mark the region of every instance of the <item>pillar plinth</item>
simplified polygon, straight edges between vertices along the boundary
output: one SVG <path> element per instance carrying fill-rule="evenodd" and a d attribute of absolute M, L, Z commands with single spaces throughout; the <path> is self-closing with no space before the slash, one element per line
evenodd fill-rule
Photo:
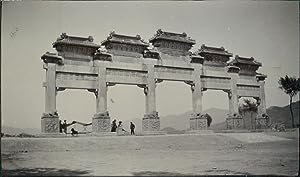
<path fill-rule="evenodd" d="M 198 114 L 192 113 L 190 119 L 190 129 L 193 130 L 206 130 L 207 128 L 207 118 L 202 115 Z"/>
<path fill-rule="evenodd" d="M 59 123 L 59 119 L 58 115 L 44 114 L 46 113 L 44 113 L 41 118 L 41 132 L 46 134 L 49 133 L 54 134 L 52 133 L 58 134 L 59 132 L 59 128 L 60 124 Z"/>
<path fill-rule="evenodd" d="M 93 116 L 92 121 L 92 132 L 110 132 L 110 117 L 108 112 L 104 112 L 106 113 L 97 113 Z"/>
<path fill-rule="evenodd" d="M 159 131 L 160 129 L 160 120 L 158 114 L 158 112 L 152 112 L 154 113 L 146 114 L 145 114 L 142 120 L 142 130 L 145 131 Z"/>

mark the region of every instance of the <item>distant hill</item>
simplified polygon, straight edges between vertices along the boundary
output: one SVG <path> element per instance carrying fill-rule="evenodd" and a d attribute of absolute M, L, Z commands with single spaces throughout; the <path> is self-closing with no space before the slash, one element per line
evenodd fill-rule
<path fill-rule="evenodd" d="M 169 132 L 173 132 L 185 130 L 189 128 L 189 121 L 191 110 L 186 112 L 178 115 L 169 115 L 160 117 L 161 125 L 161 129 L 165 129 L 165 131 Z M 290 114 L 289 105 L 282 107 L 272 106 L 267 109 L 267 113 L 270 117 L 272 123 L 284 123 L 287 128 L 291 127 L 291 118 Z M 225 121 L 227 116 L 228 110 L 226 110 L 215 108 L 211 108 L 202 112 L 207 113 L 212 116 L 212 123 L 210 129 L 217 130 L 226 129 L 226 123 Z M 6 126 L 2 126 L 1 132 L 7 134 L 17 135 L 21 133 L 33 134 L 34 135 L 41 133 L 41 129 L 31 128 L 15 128 Z M 123 121 L 123 125 L 126 130 L 129 131 L 129 126 L 131 120 L 136 126 L 136 132 L 141 132 L 142 128 L 142 117 L 138 118 L 126 121 Z M 299 124 L 299 101 L 292 103 L 292 106 L 295 119 L 296 125 Z M 76 130 L 80 128 L 75 127 Z"/>
<path fill-rule="evenodd" d="M 1 132 L 5 134 L 16 135 L 23 133 L 28 134 L 34 135 L 42 133 L 41 132 L 41 130 L 36 128 L 17 128 L 6 126 L 2 126 L 1 128 Z"/>
<path fill-rule="evenodd" d="M 276 123 L 283 123 L 287 128 L 291 128 L 291 117 L 289 105 L 283 107 L 273 106 L 272 106 L 267 109 L 267 113 L 269 116 L 271 120 L 271 124 Z M 297 125 L 299 126 L 299 101 L 295 102 L 293 102 L 292 105 L 293 113 L 295 121 L 295 125 Z M 226 121 L 215 124 L 214 123 L 211 127 L 211 129 L 216 130 L 221 130 L 226 129 Z"/>
<path fill-rule="evenodd" d="M 187 111 L 187 112 L 177 115 L 172 115 L 162 116 L 160 117 L 161 129 L 168 128 L 173 128 L 177 131 L 184 130 L 188 129 L 190 125 L 189 119 L 192 112 L 191 111 Z M 215 108 L 211 108 L 202 112 L 207 113 L 212 116 L 212 125 L 217 124 L 226 120 L 226 118 L 228 111 L 226 110 Z M 136 132 L 141 132 L 142 126 L 142 118 L 136 118 L 128 121 L 124 121 L 123 124 L 125 129 L 128 130 L 129 130 L 129 126 L 131 120 L 132 121 L 136 126 Z"/>
<path fill-rule="evenodd" d="M 291 115 L 289 105 L 283 107 L 273 106 L 272 106 L 267 109 L 267 114 L 270 116 L 272 124 L 273 123 L 281 123 L 285 124 L 286 127 L 290 128 L 291 126 Z M 295 125 L 299 124 L 299 101 L 295 102 L 293 102 L 292 105 L 293 113 L 295 121 Z"/>

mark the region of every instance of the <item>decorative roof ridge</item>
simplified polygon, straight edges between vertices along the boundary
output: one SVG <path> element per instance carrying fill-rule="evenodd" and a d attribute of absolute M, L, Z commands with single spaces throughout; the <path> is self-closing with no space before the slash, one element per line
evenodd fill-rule
<path fill-rule="evenodd" d="M 67 35 L 66 33 L 62 33 L 58 39 L 57 37 L 57 41 L 60 41 L 64 39 L 75 40 L 85 42 L 83 41 L 93 42 L 93 40 L 94 40 L 92 36 L 84 37 L 79 36 L 75 36 Z"/>
<path fill-rule="evenodd" d="M 237 55 L 235 55 L 235 59 L 249 60 L 254 61 L 255 60 L 254 57 L 244 57 Z"/>
<path fill-rule="evenodd" d="M 224 47 L 218 47 L 220 48 L 216 47 L 207 46 L 204 44 L 202 44 L 200 48 L 197 52 L 198 52 L 199 55 L 199 52 L 201 56 L 201 53 L 215 54 L 219 55 L 223 55 L 231 57 L 233 54 L 228 52 Z"/>
<path fill-rule="evenodd" d="M 115 36 L 113 37 L 127 38 L 131 39 L 142 40 L 140 35 L 132 36 L 131 35 L 119 34 L 115 33 L 115 31 L 112 31 L 109 35 L 109 37 Z"/>
<path fill-rule="evenodd" d="M 174 36 L 187 37 L 187 34 L 185 32 L 181 33 L 170 32 L 168 31 L 163 31 L 160 29 L 158 29 L 156 34 L 158 35 L 163 34 L 171 35 Z"/>
<path fill-rule="evenodd" d="M 235 60 L 242 60 L 247 61 L 247 60 L 252 62 L 253 64 L 257 65 L 262 66 L 262 63 L 255 60 L 254 57 L 242 57 L 238 55 L 235 55 Z"/>
<path fill-rule="evenodd" d="M 185 32 L 181 33 L 177 33 L 173 32 L 161 31 L 163 30 L 159 29 L 156 32 L 156 33 L 153 37 L 149 39 L 149 43 L 150 42 L 157 38 L 158 37 L 160 37 L 164 35 L 167 37 L 180 37 L 185 39 L 186 40 L 188 41 L 186 42 L 194 43 L 195 45 L 196 41 L 193 39 L 192 39 L 188 36 L 187 35 Z"/>
<path fill-rule="evenodd" d="M 205 44 L 202 44 L 200 49 L 209 49 L 217 51 L 227 52 L 223 46 L 219 47 L 206 46 Z"/>
<path fill-rule="evenodd" d="M 101 42 L 101 46 L 102 45 L 107 42 L 112 40 L 116 42 L 119 40 L 119 42 L 124 43 L 130 44 L 134 44 L 136 43 L 136 41 L 139 41 L 139 42 L 140 43 L 135 45 L 143 45 L 148 46 L 149 44 L 142 39 L 140 35 L 132 36 L 121 34 L 116 34 L 115 31 L 112 31 L 107 38 L 108 39 L 106 39 Z M 133 41 L 129 42 L 131 41 L 124 41 L 126 40 L 133 40 Z M 134 40 L 136 40 L 135 42 Z"/>

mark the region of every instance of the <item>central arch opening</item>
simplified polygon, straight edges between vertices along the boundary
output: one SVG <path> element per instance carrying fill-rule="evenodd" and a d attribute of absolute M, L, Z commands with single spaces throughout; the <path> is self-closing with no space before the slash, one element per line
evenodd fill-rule
<path fill-rule="evenodd" d="M 210 129 L 217 130 L 222 130 L 226 129 L 226 121 L 227 115 L 229 111 L 229 101 L 227 93 L 221 90 L 208 90 L 203 92 L 202 101 L 202 105 L 203 113 L 208 113 L 212 118 L 212 122 L 210 126 Z"/>
<path fill-rule="evenodd" d="M 127 85 L 117 84 L 117 85 L 110 87 L 108 87 L 107 99 L 107 103 L 109 114 L 112 122 L 114 119 L 118 121 L 116 122 L 122 121 L 123 126 L 126 131 L 130 131 L 130 130 L 129 126 L 131 121 L 135 124 L 135 132 L 141 132 L 142 128 L 142 119 L 145 113 L 145 98 L 143 89 L 135 85 Z"/>
<path fill-rule="evenodd" d="M 171 131 L 175 131 L 179 130 L 180 131 L 185 130 L 189 128 L 189 121 L 190 115 L 192 111 L 192 92 L 189 85 L 188 85 L 183 82 L 168 81 L 164 81 L 156 85 L 156 108 L 160 116 L 161 130 L 164 130 L 165 127 L 167 132 Z"/>

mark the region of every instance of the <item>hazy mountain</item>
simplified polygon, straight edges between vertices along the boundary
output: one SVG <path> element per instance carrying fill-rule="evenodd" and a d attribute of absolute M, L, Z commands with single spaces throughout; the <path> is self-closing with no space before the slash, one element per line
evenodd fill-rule
<path fill-rule="evenodd" d="M 186 112 L 178 115 L 169 115 L 160 117 L 161 125 L 161 129 L 164 129 L 170 132 L 174 132 L 189 129 L 189 121 L 191 110 Z M 291 127 L 291 118 L 290 114 L 289 105 L 282 107 L 272 106 L 267 109 L 267 113 L 270 117 L 272 123 L 284 123 L 287 127 Z M 227 116 L 228 110 L 226 110 L 215 108 L 211 108 L 202 112 L 211 114 L 212 119 L 212 123 L 210 128 L 215 130 L 226 129 L 226 123 L 225 121 Z M 41 130 L 36 128 L 17 128 L 6 126 L 2 126 L 1 132 L 7 134 L 11 134 L 16 135 L 22 133 L 33 134 L 33 135 L 41 133 Z M 129 130 L 130 121 L 132 121 L 136 126 L 136 132 L 141 132 L 142 128 L 142 116 L 141 118 L 131 119 L 133 120 L 124 121 L 123 122 L 124 129 Z M 292 103 L 292 105 L 296 125 L 299 124 L 299 101 Z"/>
<path fill-rule="evenodd" d="M 271 124 L 276 123 L 281 123 L 285 124 L 285 127 L 290 128 L 291 126 L 291 115 L 289 105 L 283 107 L 273 106 L 272 106 L 267 109 L 267 113 L 269 116 L 271 120 Z M 293 114 L 294 116 L 295 121 L 295 125 L 299 124 L 299 101 L 292 103 Z M 212 124 L 211 129 L 215 130 L 219 130 L 226 129 L 226 123 L 225 121 L 213 125 Z M 255 116 L 257 114 L 254 114 L 254 118 Z"/>
<path fill-rule="evenodd" d="M 23 133 L 30 134 L 34 135 L 42 133 L 41 132 L 41 130 L 36 128 L 17 128 L 6 126 L 2 126 L 1 128 L 1 132 L 5 134 L 16 135 Z"/>
<path fill-rule="evenodd" d="M 189 119 L 192 112 L 191 111 L 187 111 L 187 112 L 177 115 L 172 115 L 162 116 L 160 117 L 161 129 L 166 128 L 173 128 L 176 130 L 185 130 L 189 128 Z M 215 124 L 217 124 L 226 120 L 226 118 L 228 111 L 226 110 L 215 108 L 211 108 L 202 112 L 210 114 L 213 120 L 212 121 L 212 125 Z M 142 118 L 137 118 L 132 120 L 126 121 L 123 122 L 124 128 L 127 130 L 129 130 L 130 121 L 132 121 L 136 126 L 136 132 L 140 132 L 141 131 L 142 123 Z"/>
<path fill-rule="evenodd" d="M 291 117 L 290 108 L 288 104 L 287 106 L 281 107 L 276 106 L 272 106 L 267 109 L 267 114 L 270 116 L 272 124 L 273 123 L 284 123 L 286 127 L 291 127 Z M 299 124 L 299 101 L 295 102 L 293 102 L 292 105 L 293 113 L 295 121 L 295 125 Z"/>

